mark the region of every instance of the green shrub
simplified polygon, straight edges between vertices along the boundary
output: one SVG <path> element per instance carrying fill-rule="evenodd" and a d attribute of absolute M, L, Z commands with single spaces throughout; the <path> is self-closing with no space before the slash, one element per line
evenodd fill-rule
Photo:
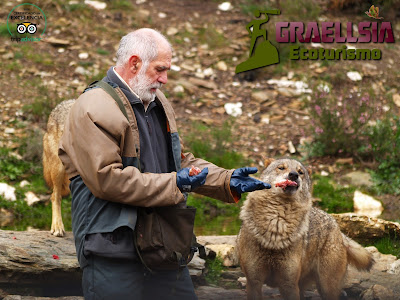
<path fill-rule="evenodd" d="M 317 203 L 318 206 L 329 213 L 338 213 L 351 212 L 354 210 L 353 203 L 353 197 L 355 189 L 354 187 L 344 187 L 337 185 L 333 185 L 330 179 L 326 177 L 318 175 L 314 175 L 313 178 L 314 182 L 313 189 L 313 196 L 320 199 L 321 201 Z"/>
<path fill-rule="evenodd" d="M 368 134 L 370 141 L 370 147 L 374 158 L 379 164 L 378 168 L 372 171 L 372 177 L 375 183 L 377 190 L 381 193 L 400 194 L 400 118 L 396 116 L 392 117 L 388 117 L 382 120 L 378 120 L 375 126 L 370 128 Z"/>
<path fill-rule="evenodd" d="M 196 157 L 204 159 L 226 169 L 233 169 L 244 166 L 250 162 L 232 148 L 232 141 L 233 139 L 231 130 L 233 123 L 232 121 L 225 121 L 221 128 L 215 126 L 211 127 L 205 125 L 199 122 L 192 123 L 190 133 L 184 138 L 185 144 L 189 151 L 193 153 Z"/>
<path fill-rule="evenodd" d="M 400 258 L 400 240 L 392 239 L 388 237 L 386 237 L 377 241 L 374 245 L 379 251 L 380 253 L 385 254 L 390 254 L 394 255 L 398 258 Z"/>
<path fill-rule="evenodd" d="M 221 278 L 221 274 L 224 268 L 222 259 L 218 256 L 213 259 L 207 258 L 206 261 L 206 269 L 205 278 L 207 282 L 208 283 L 217 285 L 219 282 Z"/>

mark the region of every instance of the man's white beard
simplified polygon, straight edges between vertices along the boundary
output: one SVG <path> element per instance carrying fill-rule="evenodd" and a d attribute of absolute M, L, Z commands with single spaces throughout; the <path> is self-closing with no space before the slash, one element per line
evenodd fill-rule
<path fill-rule="evenodd" d="M 129 85 L 133 91 L 137 94 L 144 104 L 148 104 L 155 99 L 156 94 L 150 91 L 153 88 L 157 89 L 161 88 L 162 84 L 158 82 L 152 84 L 145 74 L 147 68 L 142 68 L 137 75 L 129 81 Z"/>

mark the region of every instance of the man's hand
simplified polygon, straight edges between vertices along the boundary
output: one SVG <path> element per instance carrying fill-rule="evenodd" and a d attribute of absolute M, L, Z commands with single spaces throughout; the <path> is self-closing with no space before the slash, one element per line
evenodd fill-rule
<path fill-rule="evenodd" d="M 258 180 L 248 176 L 251 174 L 257 173 L 257 168 L 253 167 L 245 167 L 243 168 L 236 169 L 233 173 L 231 177 L 230 184 L 231 189 L 236 192 L 239 196 L 243 193 L 250 192 L 257 190 L 266 189 L 270 189 L 271 185 L 267 183 Z"/>
<path fill-rule="evenodd" d="M 204 168 L 198 175 L 194 175 L 190 176 L 189 173 L 190 169 L 188 168 L 184 168 L 177 172 L 177 185 L 181 192 L 190 192 L 194 190 L 196 188 L 204 184 L 206 180 L 206 178 L 208 174 L 208 168 Z"/>

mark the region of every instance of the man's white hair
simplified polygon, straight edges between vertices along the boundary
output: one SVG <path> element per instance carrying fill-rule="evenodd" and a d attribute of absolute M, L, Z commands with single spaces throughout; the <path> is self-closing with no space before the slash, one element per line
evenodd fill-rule
<path fill-rule="evenodd" d="M 117 61 L 116 64 L 118 66 L 124 66 L 132 55 L 137 55 L 142 61 L 144 65 L 147 65 L 158 56 L 158 48 L 163 44 L 168 47 L 172 53 L 172 47 L 166 37 L 156 30 L 148 28 L 142 28 L 129 33 L 121 38 L 119 47 L 116 54 Z"/>

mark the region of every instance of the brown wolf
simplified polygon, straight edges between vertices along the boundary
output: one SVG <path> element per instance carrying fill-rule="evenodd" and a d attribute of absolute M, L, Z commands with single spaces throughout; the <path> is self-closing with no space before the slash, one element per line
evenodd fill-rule
<path fill-rule="evenodd" d="M 267 167 L 261 175 L 261 180 L 272 184 L 271 190 L 260 190 L 249 194 L 241 210 L 240 217 L 243 222 L 238 238 L 238 251 L 241 267 L 247 279 L 247 299 L 262 299 L 262 287 L 264 283 L 272 287 L 278 287 L 284 299 L 303 299 L 303 292 L 309 283 L 315 282 L 322 299 L 339 299 L 348 264 L 352 264 L 360 270 L 369 270 L 374 262 L 372 255 L 360 245 L 341 233 L 338 224 L 331 216 L 319 209 L 312 207 L 311 188 L 311 179 L 308 171 L 300 162 L 290 159 L 266 160 Z"/>
<path fill-rule="evenodd" d="M 46 133 L 44 134 L 43 141 L 43 170 L 45 181 L 52 190 L 51 200 L 52 206 L 52 219 L 51 232 L 53 235 L 62 237 L 65 233 L 61 211 L 61 200 L 63 196 L 67 196 L 70 192 L 69 187 L 69 181 L 65 172 L 65 169 L 61 161 L 58 156 L 58 145 L 64 129 L 64 123 L 75 100 L 65 100 L 56 106 L 51 113 L 48 120 Z"/>

